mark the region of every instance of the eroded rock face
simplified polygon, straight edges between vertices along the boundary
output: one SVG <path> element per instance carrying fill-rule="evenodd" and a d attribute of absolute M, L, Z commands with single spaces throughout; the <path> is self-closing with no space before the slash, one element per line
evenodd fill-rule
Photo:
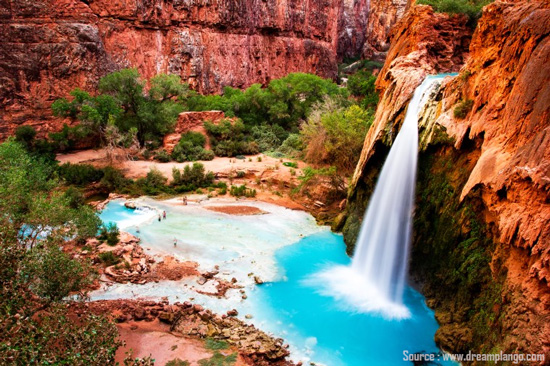
<path fill-rule="evenodd" d="M 406 0 L 371 0 L 366 31 L 366 38 L 362 52 L 364 58 L 382 61 L 386 58 L 386 54 L 390 47 L 390 35 L 394 25 L 403 17 L 410 1 Z"/>
<path fill-rule="evenodd" d="M 424 291 L 442 326 L 436 335 L 436 340 L 444 349 L 459 352 L 494 349 L 510 352 L 550 354 L 550 289 L 549 285 L 550 249 L 550 69 L 550 3 L 541 1 L 496 2 L 485 7 L 469 48 L 470 56 L 457 77 L 446 81 L 434 96 L 426 113 L 430 118 L 422 118 L 421 140 L 424 151 L 420 154 L 419 176 L 412 269 L 413 274 L 425 283 Z M 374 124 L 367 136 L 348 205 L 348 220 L 343 224 L 348 243 L 359 225 L 377 169 L 395 136 L 407 104 L 415 88 L 427 74 L 445 71 L 456 71 L 466 57 L 467 33 L 454 33 L 447 39 L 446 34 L 457 30 L 458 23 L 448 29 L 442 18 L 430 25 L 439 15 L 432 15 L 430 10 L 417 6 L 404 17 L 396 30 L 388 58 L 377 82 L 382 95 Z M 461 101 L 472 100 L 472 109 L 461 118 L 453 112 Z M 453 287 L 454 293 L 446 293 L 445 286 Z"/>
<path fill-rule="evenodd" d="M 468 47 L 472 32 L 466 24 L 468 19 L 463 16 L 451 16 L 440 13 L 436 13 L 428 6 L 415 6 L 396 25 L 392 35 L 392 44 L 388 54 L 388 58 L 376 81 L 376 85 L 381 95 L 374 122 L 366 137 L 363 151 L 354 175 L 352 186 L 361 177 L 368 161 L 375 152 L 375 145 L 378 141 L 382 140 L 391 142 L 396 135 L 399 127 L 403 120 L 406 107 L 416 87 L 421 84 L 427 74 L 458 71 L 463 64 L 468 54 Z"/>

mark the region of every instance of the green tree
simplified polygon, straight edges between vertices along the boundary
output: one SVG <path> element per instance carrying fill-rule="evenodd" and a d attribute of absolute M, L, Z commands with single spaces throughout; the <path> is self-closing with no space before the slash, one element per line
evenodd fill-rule
<path fill-rule="evenodd" d="M 73 365 L 104 365 L 114 362 L 114 354 L 119 344 L 116 340 L 116 327 L 101 318 L 85 315 L 77 323 L 68 317 L 66 306 L 59 303 L 72 292 L 82 293 L 94 277 L 89 263 L 72 258 L 60 248 L 68 240 L 77 240 L 96 235 L 99 220 L 93 211 L 85 206 L 71 207 L 70 200 L 60 189 L 53 167 L 35 156 L 31 156 L 22 145 L 12 140 L 0 144 L 0 236 L 0 363 L 14 365 L 68 364 Z"/>
<path fill-rule="evenodd" d="M 309 116 L 307 123 L 302 125 L 301 132 L 302 138 L 306 146 L 305 155 L 306 160 L 315 164 L 332 164 L 344 172 L 351 173 L 355 167 L 362 149 L 364 138 L 373 120 L 373 115 L 356 105 L 345 108 L 338 107 L 332 100 L 328 99 L 322 104 L 318 105 L 316 111 Z"/>

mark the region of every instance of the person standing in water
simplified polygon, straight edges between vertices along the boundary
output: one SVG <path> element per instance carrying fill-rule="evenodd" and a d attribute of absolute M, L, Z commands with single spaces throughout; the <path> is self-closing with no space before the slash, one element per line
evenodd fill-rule
<path fill-rule="evenodd" d="M 159 223 L 162 219 L 162 218 L 160 214 L 159 213 L 158 219 Z"/>
<path fill-rule="evenodd" d="M 177 238 L 174 238 L 174 241 L 173 244 L 175 248 L 177 245 Z"/>
<path fill-rule="evenodd" d="M 166 211 L 163 211 L 163 219 L 167 219 L 166 218 L 167 214 L 166 216 Z"/>

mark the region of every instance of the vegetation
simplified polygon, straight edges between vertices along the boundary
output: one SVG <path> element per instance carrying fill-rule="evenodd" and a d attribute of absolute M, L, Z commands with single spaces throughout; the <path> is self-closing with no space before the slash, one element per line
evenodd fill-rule
<path fill-rule="evenodd" d="M 314 164 L 331 164 L 344 172 L 349 173 L 354 169 L 361 151 L 365 135 L 373 120 L 372 114 L 356 105 L 345 108 L 339 106 L 337 102 L 331 99 L 326 99 L 322 104 L 318 105 L 301 129 L 301 134 L 305 147 L 305 160 Z"/>
<path fill-rule="evenodd" d="M 464 119 L 468 114 L 471 110 L 473 106 L 473 100 L 469 99 L 465 99 L 467 100 L 461 100 L 455 107 L 453 111 L 454 117 L 460 119 Z"/>
<path fill-rule="evenodd" d="M 30 154 L 23 145 L 10 139 L 0 145 L 0 258 L 0 363 L 18 365 L 45 364 L 98 365 L 114 363 L 114 354 L 118 346 L 116 327 L 105 319 L 90 315 L 81 317 L 77 323 L 68 317 L 67 308 L 59 302 L 72 293 L 82 293 L 95 277 L 88 262 L 74 259 L 60 249 L 68 237 L 78 241 L 96 234 L 100 221 L 89 207 L 81 206 L 76 209 L 69 205 L 69 199 L 59 188 L 54 169 L 51 164 Z"/>
<path fill-rule="evenodd" d="M 229 345 L 226 341 L 213 339 L 214 338 L 207 338 L 205 342 L 205 347 L 210 350 L 221 350 L 228 349 Z"/>
<path fill-rule="evenodd" d="M 202 160 L 213 160 L 214 156 L 213 152 L 205 149 L 206 139 L 203 134 L 196 132 L 188 132 L 181 135 L 181 139 L 176 146 L 175 145 L 171 158 L 179 162 Z"/>
<path fill-rule="evenodd" d="M 216 124 L 207 121 L 204 125 L 206 130 L 210 137 L 210 142 L 214 152 L 218 156 L 224 156 L 233 157 L 246 154 L 255 154 L 259 152 L 259 147 L 257 143 L 253 141 L 252 137 L 245 134 L 245 126 L 239 119 L 233 123 L 230 119 L 225 119 Z"/>
<path fill-rule="evenodd" d="M 247 188 L 245 184 L 240 186 L 231 186 L 230 191 L 230 195 L 234 196 L 235 197 L 247 197 L 251 198 L 256 196 L 256 190 L 254 189 Z"/>
<path fill-rule="evenodd" d="M 121 259 L 117 256 L 111 251 L 106 251 L 108 252 L 103 252 L 98 255 L 99 258 L 102 263 L 107 267 L 115 265 L 121 262 Z"/>
<path fill-rule="evenodd" d="M 189 110 L 223 110 L 228 117 L 238 116 L 248 128 L 266 123 L 270 125 L 277 125 L 286 130 L 297 130 L 300 122 L 308 115 L 313 104 L 321 99 L 326 95 L 347 97 L 346 89 L 341 89 L 333 82 L 314 75 L 302 73 L 292 73 L 283 78 L 272 80 L 266 88 L 262 88 L 260 84 L 255 84 L 244 91 L 227 87 L 222 96 L 206 96 L 194 95 L 187 99 Z"/>
<path fill-rule="evenodd" d="M 96 168 L 91 165 L 87 164 L 77 164 L 65 163 L 59 167 L 59 171 L 60 177 L 64 179 L 67 184 L 82 186 L 98 182 L 103 178 L 104 174 L 102 170 Z"/>
<path fill-rule="evenodd" d="M 76 119 L 80 120 L 84 136 L 99 136 L 104 140 L 105 130 L 111 122 L 116 129 L 122 133 L 128 133 L 135 131 L 139 143 L 143 145 L 147 142 L 151 144 L 158 144 L 163 135 L 171 131 L 177 119 L 178 114 L 183 111 L 183 106 L 177 102 L 177 98 L 186 97 L 188 90 L 187 85 L 183 84 L 178 76 L 159 74 L 150 80 L 151 87 L 148 93 L 145 93 L 145 84 L 136 69 L 124 69 L 104 76 L 99 83 L 99 91 L 103 94 L 93 97 L 88 93 L 77 88 L 71 92 L 72 100 L 59 99 L 53 103 L 52 108 L 54 115 Z"/>
<path fill-rule="evenodd" d="M 106 224 L 102 224 L 100 228 L 99 227 L 99 232 L 98 239 L 102 241 L 105 241 L 108 245 L 113 246 L 119 243 L 120 233 L 118 227 L 115 223 L 108 223 Z"/>
<path fill-rule="evenodd" d="M 417 4 L 421 4 L 428 5 L 432 6 L 436 12 L 442 12 L 450 14 L 465 14 L 470 20 L 474 24 L 481 15 L 481 11 L 484 6 L 494 1 L 492 0 L 418 0 Z"/>
<path fill-rule="evenodd" d="M 226 356 L 221 353 L 217 351 L 216 351 L 212 357 L 208 359 L 203 359 L 198 361 L 199 365 L 202 366 L 230 366 L 234 365 L 237 359 L 237 355 L 236 353 Z"/>
<path fill-rule="evenodd" d="M 198 188 L 205 188 L 211 186 L 214 180 L 214 174 L 211 172 L 205 172 L 204 165 L 200 163 L 192 163 L 194 164 L 185 166 L 183 170 L 180 170 L 174 167 L 172 171 L 172 176 L 173 178 L 172 185 L 176 190 L 178 192 L 192 191 Z"/>

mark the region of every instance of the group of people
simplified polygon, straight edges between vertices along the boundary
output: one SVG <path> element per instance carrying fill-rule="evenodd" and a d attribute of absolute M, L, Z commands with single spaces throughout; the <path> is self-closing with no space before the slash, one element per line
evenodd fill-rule
<path fill-rule="evenodd" d="M 167 215 L 166 216 L 166 211 L 163 211 L 162 215 L 160 214 L 159 213 L 158 220 L 159 222 L 163 220 L 164 219 L 166 219 Z"/>

